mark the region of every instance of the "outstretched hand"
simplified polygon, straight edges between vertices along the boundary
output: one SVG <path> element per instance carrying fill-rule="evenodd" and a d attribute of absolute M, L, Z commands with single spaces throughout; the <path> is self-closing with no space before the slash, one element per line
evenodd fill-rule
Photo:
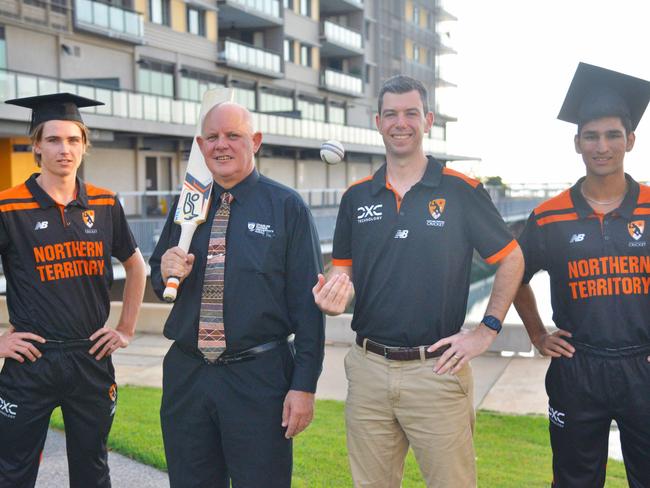
<path fill-rule="evenodd" d="M 319 309 L 326 314 L 332 316 L 343 313 L 354 294 L 353 284 L 349 276 L 345 273 L 341 273 L 331 277 L 328 282 L 322 274 L 318 274 L 318 280 L 312 291 L 314 296 L 315 302 Z"/>

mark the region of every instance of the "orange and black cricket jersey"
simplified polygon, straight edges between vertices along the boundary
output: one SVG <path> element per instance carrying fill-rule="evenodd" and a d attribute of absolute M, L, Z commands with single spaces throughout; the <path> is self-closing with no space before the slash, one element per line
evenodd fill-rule
<path fill-rule="evenodd" d="M 38 174 L 34 174 L 25 183 L 0 193 L 0 250 L 7 287 L 7 301 L 11 324 L 19 331 L 35 333 L 52 340 L 86 339 L 106 322 L 110 310 L 109 289 L 113 279 L 111 255 L 124 262 L 137 248 L 121 206 L 114 193 L 94 186 L 77 179 L 77 197 L 65 206 L 58 204 L 35 182 Z"/>
<path fill-rule="evenodd" d="M 333 245 L 333 265 L 351 266 L 356 298 L 352 327 L 360 336 L 391 346 L 414 346 L 432 344 L 441 338 L 458 332 L 465 319 L 472 259 L 474 248 L 488 263 L 496 263 L 518 246 L 481 183 L 446 167 L 429 157 L 427 169 L 421 180 L 406 193 L 401 201 L 386 179 L 386 165 L 382 166 L 375 174 L 352 185 L 343 196 L 338 215 Z"/>
<path fill-rule="evenodd" d="M 605 215 L 595 214 L 582 195 L 580 189 L 584 177 L 568 190 L 538 206 L 531 215 L 519 240 L 526 260 L 524 283 L 528 283 L 537 270 L 546 270 L 550 274 L 553 320 L 558 327 L 570 331 L 576 341 L 604 348 L 619 348 L 650 343 L 650 245 L 650 225 L 646 225 L 650 217 L 650 187 L 638 184 L 627 174 L 628 192 L 619 208 Z"/>

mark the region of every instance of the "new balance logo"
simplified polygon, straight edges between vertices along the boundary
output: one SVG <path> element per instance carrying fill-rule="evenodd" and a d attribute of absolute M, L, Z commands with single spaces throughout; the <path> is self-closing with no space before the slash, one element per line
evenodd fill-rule
<path fill-rule="evenodd" d="M 409 230 L 397 230 L 397 231 L 394 237 L 396 239 L 406 239 L 408 236 Z"/>
<path fill-rule="evenodd" d="M 10 403 L 6 401 L 0 396 L 0 414 L 11 419 L 15 418 L 16 414 L 17 405 Z"/>
<path fill-rule="evenodd" d="M 48 228 L 48 221 L 40 221 L 36 223 L 34 230 L 40 230 Z"/>
<path fill-rule="evenodd" d="M 548 413 L 550 422 L 563 429 L 565 425 L 565 413 L 555 409 L 549 405 L 548 409 Z"/>
<path fill-rule="evenodd" d="M 585 236 L 585 234 L 573 234 L 569 242 L 570 243 L 581 242 L 584 240 Z"/>

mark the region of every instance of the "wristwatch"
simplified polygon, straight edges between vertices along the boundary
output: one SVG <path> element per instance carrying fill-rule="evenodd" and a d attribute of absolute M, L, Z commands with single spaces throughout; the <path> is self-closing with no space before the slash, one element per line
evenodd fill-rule
<path fill-rule="evenodd" d="M 487 315 L 485 316 L 484 316 L 481 322 L 482 323 L 489 328 L 493 330 L 498 334 L 501 330 L 502 328 L 502 324 L 500 320 L 495 317 L 491 315 Z"/>

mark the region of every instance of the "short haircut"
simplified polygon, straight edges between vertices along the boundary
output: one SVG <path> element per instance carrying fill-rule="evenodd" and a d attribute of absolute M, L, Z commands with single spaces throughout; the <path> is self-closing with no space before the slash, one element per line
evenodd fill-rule
<path fill-rule="evenodd" d="M 42 138 L 43 134 L 44 126 L 48 121 L 39 124 L 34 128 L 30 134 L 30 138 L 32 146 L 33 147 L 36 142 L 40 142 Z M 87 127 L 82 123 L 75 121 L 68 121 L 73 123 L 79 127 L 81 131 L 82 137 L 82 141 L 84 145 L 86 150 L 91 146 L 90 142 L 89 131 Z M 34 152 L 34 157 L 37 164 L 40 168 L 41 155 Z"/>
<path fill-rule="evenodd" d="M 580 136 L 584 125 L 598 118 L 607 117 L 615 117 L 620 119 L 625 131 L 626 136 L 633 132 L 632 126 L 632 122 L 630 116 L 626 115 L 614 114 L 609 115 L 604 115 L 601 117 L 596 117 L 589 120 L 579 121 L 578 126 L 577 135 Z"/>
<path fill-rule="evenodd" d="M 422 102 L 424 113 L 425 114 L 429 113 L 428 92 L 424 85 L 419 81 L 411 77 L 404 75 L 396 75 L 386 80 L 385 80 L 380 89 L 378 97 L 378 112 L 380 116 L 383 102 L 383 97 L 385 93 L 395 93 L 400 94 L 418 90 Z"/>

